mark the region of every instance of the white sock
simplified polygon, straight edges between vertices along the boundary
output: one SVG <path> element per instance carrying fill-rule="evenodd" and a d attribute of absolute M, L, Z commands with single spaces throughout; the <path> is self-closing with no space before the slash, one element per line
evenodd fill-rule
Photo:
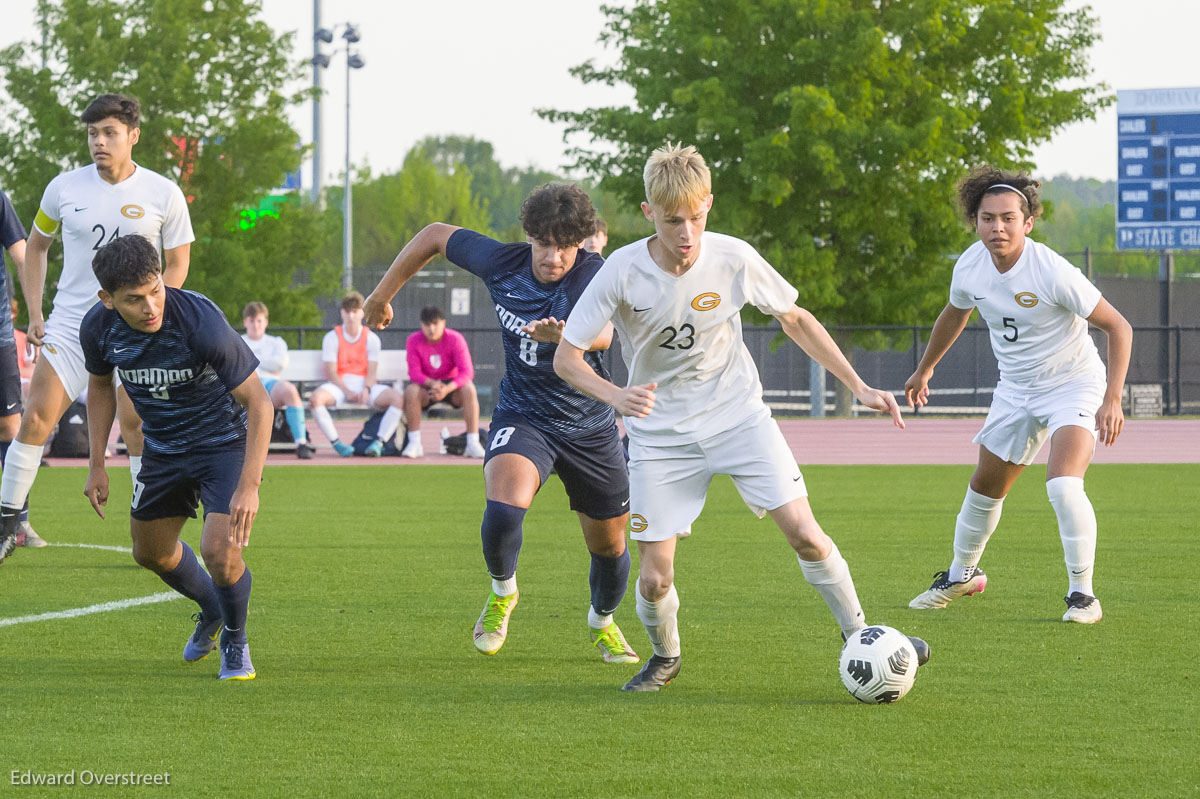
<path fill-rule="evenodd" d="M 1046 488 L 1049 499 L 1057 517 L 1069 582 L 1068 594 L 1078 591 L 1093 597 L 1093 576 L 1097 534 L 1097 522 L 1094 509 L 1084 490 L 1084 482 L 1081 477 L 1063 476 L 1046 481 Z"/>
<path fill-rule="evenodd" d="M 637 615 L 644 625 L 656 655 L 670 658 L 679 657 L 681 652 L 678 632 L 677 615 L 680 602 L 673 583 L 663 598 L 654 602 L 647 599 L 641 593 L 639 580 L 635 586 L 636 606 Z"/>
<path fill-rule="evenodd" d="M 961 582 L 966 579 L 969 572 L 979 563 L 990 535 L 994 532 L 1001 517 L 1003 498 L 997 499 L 982 495 L 968 487 L 964 501 L 956 520 L 954 543 L 954 556 L 949 572 L 949 579 L 954 582 Z"/>
<path fill-rule="evenodd" d="M 319 428 L 327 437 L 331 443 L 339 440 L 338 434 L 327 406 L 317 406 L 312 409 L 312 417 L 317 423 Z"/>
<path fill-rule="evenodd" d="M 805 561 L 797 556 L 803 574 L 807 582 L 814 587 L 826 602 L 843 633 L 847 635 L 866 626 L 865 616 L 855 590 L 848 565 L 835 544 L 832 544 L 831 550 L 824 560 L 816 562 Z"/>
<path fill-rule="evenodd" d="M 129 467 L 132 483 L 136 484 L 140 473 L 142 458 L 142 456 L 135 456 L 129 455 Z"/>
<path fill-rule="evenodd" d="M 593 629 L 603 629 L 613 622 L 612 614 L 600 615 L 589 605 L 588 622 L 589 627 Z"/>
<path fill-rule="evenodd" d="M 492 577 L 492 590 L 498 596 L 509 596 L 517 592 L 517 584 L 515 574 L 507 580 L 499 580 Z"/>
<path fill-rule="evenodd" d="M 407 433 L 406 442 L 409 444 L 421 444 L 420 434 L 419 430 L 411 430 Z"/>
<path fill-rule="evenodd" d="M 378 430 L 377 438 L 382 441 L 387 441 L 393 436 L 397 429 L 403 414 L 402 409 L 393 406 L 388 408 L 381 420 Z"/>
<path fill-rule="evenodd" d="M 0 477 L 0 504 L 10 508 L 22 508 L 37 476 L 45 446 L 32 446 L 13 439 L 9 447 L 5 460 L 2 477 Z"/>

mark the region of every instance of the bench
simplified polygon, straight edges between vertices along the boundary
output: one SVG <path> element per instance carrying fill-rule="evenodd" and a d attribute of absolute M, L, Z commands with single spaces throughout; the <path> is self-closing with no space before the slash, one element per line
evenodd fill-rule
<path fill-rule="evenodd" d="M 326 382 L 326 378 L 321 350 L 289 350 L 288 364 L 281 373 L 281 378 L 296 384 L 318 384 Z M 408 370 L 405 350 L 386 349 L 381 351 L 376 378 L 378 382 L 399 382 L 400 391 L 408 380 Z"/>

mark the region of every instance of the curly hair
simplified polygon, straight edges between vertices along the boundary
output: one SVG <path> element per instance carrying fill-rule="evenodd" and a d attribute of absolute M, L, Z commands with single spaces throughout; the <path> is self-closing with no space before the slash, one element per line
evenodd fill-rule
<path fill-rule="evenodd" d="M 552 243 L 559 247 L 577 246 L 596 231 L 596 217 L 595 210 L 588 195 L 574 184 L 548 183 L 531 192 L 520 207 L 520 219 L 523 229 L 530 238 L 541 243 Z"/>
<path fill-rule="evenodd" d="M 1042 206 L 1039 200 L 1040 181 L 1035 180 L 1026 172 L 1005 171 L 985 164 L 973 170 L 957 184 L 958 200 L 966 222 L 974 228 L 979 208 L 985 195 L 1006 193 L 1011 190 L 997 184 L 1006 184 L 1018 190 L 1022 196 L 1021 208 L 1026 219 L 1039 217 L 1042 212 Z"/>
<path fill-rule="evenodd" d="M 97 250 L 92 263 L 93 271 L 102 289 L 113 296 L 122 288 L 141 286 L 162 273 L 156 246 L 141 235 L 134 234 L 114 239 Z"/>

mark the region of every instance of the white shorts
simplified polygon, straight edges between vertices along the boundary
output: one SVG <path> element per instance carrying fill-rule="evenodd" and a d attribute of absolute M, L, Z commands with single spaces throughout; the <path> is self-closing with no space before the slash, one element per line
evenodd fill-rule
<path fill-rule="evenodd" d="M 1095 437 L 1096 414 L 1102 403 L 1106 387 L 1105 378 L 1088 376 L 1042 392 L 1028 392 L 1001 385 L 997 387 L 983 427 L 973 440 L 1001 459 L 1015 464 L 1030 465 L 1048 438 L 1061 427 L 1076 426 L 1086 429 Z"/>
<path fill-rule="evenodd" d="M 341 407 L 347 404 L 346 394 L 336 385 L 332 383 L 324 383 L 318 388 L 329 393 L 335 399 L 335 407 Z M 373 406 L 380 395 L 389 389 L 389 385 L 377 383 L 370 387 L 369 404 Z M 355 376 L 347 376 L 342 379 L 352 391 L 360 391 L 366 380 L 360 377 L 356 380 L 352 380 Z"/>
<path fill-rule="evenodd" d="M 807 496 L 807 489 L 797 464 L 775 420 L 766 413 L 720 434 L 694 443 L 672 446 L 645 446 L 630 440 L 630 480 L 631 538 L 640 541 L 663 541 L 687 530 L 701 512 L 712 477 L 719 474 L 729 474 L 746 504 L 759 517 L 794 500 Z"/>
<path fill-rule="evenodd" d="M 74 400 L 82 394 L 88 386 L 89 374 L 86 369 L 79 337 L 78 325 L 65 324 L 52 314 L 46 321 L 41 355 L 54 370 L 68 398 Z"/>

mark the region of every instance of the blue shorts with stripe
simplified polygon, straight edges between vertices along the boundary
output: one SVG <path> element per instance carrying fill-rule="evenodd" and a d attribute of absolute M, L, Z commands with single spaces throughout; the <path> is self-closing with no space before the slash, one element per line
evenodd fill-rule
<path fill-rule="evenodd" d="M 146 450 L 142 458 L 142 466 L 135 484 L 130 516 L 141 521 L 179 517 L 196 518 L 198 504 L 203 503 L 205 516 L 211 513 L 228 514 L 230 502 L 241 475 L 246 443 L 242 441 L 233 447 L 215 449 L 185 454 L 165 455 Z"/>
<path fill-rule="evenodd" d="M 484 465 L 496 455 L 512 453 L 525 457 L 535 465 L 543 485 L 553 469 L 564 484 L 572 509 L 598 521 L 623 516 L 629 510 L 629 484 L 626 460 L 616 425 L 585 437 L 565 438 L 535 426 L 526 417 L 510 412 L 502 412 L 493 415 Z"/>

